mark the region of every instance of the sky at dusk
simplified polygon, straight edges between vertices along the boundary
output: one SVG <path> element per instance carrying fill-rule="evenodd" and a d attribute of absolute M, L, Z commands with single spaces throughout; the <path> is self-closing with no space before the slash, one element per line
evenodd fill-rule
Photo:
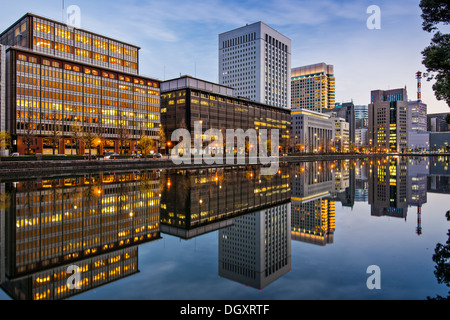
<path fill-rule="evenodd" d="M 271 0 L 267 1 L 245 0 L 170 0 L 92 1 L 82 0 L 65 1 L 64 6 L 77 5 L 81 10 L 81 28 L 142 47 L 140 53 L 140 74 L 162 80 L 170 79 L 187 74 L 209 81 L 218 82 L 218 34 L 259 21 L 264 22 L 292 40 L 291 58 L 292 68 L 322 62 L 334 65 L 336 81 L 336 102 L 352 101 L 356 104 L 369 104 L 371 90 L 380 89 L 384 90 L 407 87 L 409 100 L 417 100 L 417 81 L 414 74 L 419 70 L 425 72 L 421 52 L 430 42 L 432 35 L 422 30 L 419 4 L 420 0 L 307 0 Z M 0 29 L 4 30 L 27 12 L 33 13 L 59 21 L 63 20 L 63 0 L 23 0 L 7 1 L 3 0 L 0 15 Z M 436 101 L 431 83 L 424 79 L 422 86 L 422 99 L 428 106 L 428 113 L 446 112 L 450 109 L 444 101 Z M 378 5 L 381 11 L 381 29 L 369 30 L 366 23 L 371 14 L 366 11 L 370 5 Z"/>

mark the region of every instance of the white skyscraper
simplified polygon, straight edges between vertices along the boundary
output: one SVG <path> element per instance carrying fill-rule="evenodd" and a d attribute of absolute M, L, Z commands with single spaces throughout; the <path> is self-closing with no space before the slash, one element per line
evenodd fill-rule
<path fill-rule="evenodd" d="M 290 87 L 291 77 L 291 40 L 277 31 L 261 22 L 257 22 L 223 33 L 219 35 L 219 83 L 234 88 L 236 96 L 245 97 L 253 101 L 290 109 L 291 103 L 291 91 Z"/>

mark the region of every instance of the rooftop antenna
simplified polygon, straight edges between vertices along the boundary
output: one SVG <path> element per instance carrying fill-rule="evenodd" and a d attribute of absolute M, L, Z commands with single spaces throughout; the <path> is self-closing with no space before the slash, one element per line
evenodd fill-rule
<path fill-rule="evenodd" d="M 64 22 L 65 19 L 64 18 L 65 14 L 64 16 L 65 5 L 64 0 L 62 2 L 62 21 L 64 24 L 65 20 Z"/>

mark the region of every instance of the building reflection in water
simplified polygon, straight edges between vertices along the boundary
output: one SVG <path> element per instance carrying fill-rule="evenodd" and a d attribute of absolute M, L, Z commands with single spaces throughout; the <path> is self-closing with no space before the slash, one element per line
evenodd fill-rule
<path fill-rule="evenodd" d="M 289 202 L 284 204 L 278 205 L 233 219 L 233 225 L 219 231 L 219 276 L 250 286 L 257 289 L 262 289 L 281 277 L 291 270 L 291 232 L 290 234 L 291 205 Z"/>
<path fill-rule="evenodd" d="M 131 173 L 118 175 L 114 174 L 87 175 L 68 178 L 4 183 L 5 193 L 9 202 L 2 215 L 2 288 L 14 299 L 28 299 L 32 300 L 69 298 L 74 295 L 128 276 L 138 272 L 138 245 L 150 241 L 160 239 L 159 213 L 160 209 L 159 188 L 159 172 L 148 172 L 140 174 Z M 68 290 L 67 281 L 72 274 L 66 271 L 71 264 L 79 267 L 81 272 L 81 290 Z"/>
<path fill-rule="evenodd" d="M 371 164 L 373 165 L 370 170 L 369 179 L 369 203 L 371 206 L 371 216 L 386 216 L 402 218 L 406 220 L 408 208 L 408 193 L 407 186 L 408 176 L 407 171 L 408 167 L 405 158 L 396 156 L 384 159 L 374 160 Z"/>
<path fill-rule="evenodd" d="M 320 161 L 297 164 L 291 168 L 292 184 L 291 199 L 292 203 L 291 234 L 293 240 L 324 246 L 333 243 L 335 228 L 335 198 L 343 192 L 348 192 L 349 184 L 348 163 L 344 161 L 330 162 Z"/>
<path fill-rule="evenodd" d="M 160 239 L 163 232 L 186 240 L 214 231 L 218 232 L 218 276 L 258 289 L 265 288 L 291 270 L 291 240 L 323 246 L 334 243 L 336 202 L 352 209 L 355 202 L 369 202 L 372 216 L 392 216 L 406 219 L 408 207 L 417 207 L 417 235 L 422 233 L 421 208 L 427 201 L 427 192 L 449 192 L 449 180 L 448 159 L 444 161 L 434 159 L 390 157 L 377 160 L 347 160 L 327 162 L 320 161 L 281 165 L 276 175 L 261 177 L 258 166 L 189 170 L 173 170 L 87 175 L 71 177 L 0 183 L 0 280 L 3 290 L 15 299 L 63 299 L 134 274 L 138 272 L 138 245 Z M 81 290 L 67 289 L 68 268 L 71 264 L 81 268 Z"/>
<path fill-rule="evenodd" d="M 289 167 L 281 165 L 277 174 L 270 176 L 261 176 L 259 166 L 244 166 L 240 167 L 194 170 L 168 170 L 162 174 L 161 193 L 161 232 L 187 239 L 232 225 L 235 217 L 267 208 L 289 201 L 290 195 Z"/>

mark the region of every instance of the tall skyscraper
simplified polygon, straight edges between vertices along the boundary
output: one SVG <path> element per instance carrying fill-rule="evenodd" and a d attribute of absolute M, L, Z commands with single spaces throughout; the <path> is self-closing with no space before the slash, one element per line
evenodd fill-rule
<path fill-rule="evenodd" d="M 245 97 L 253 101 L 290 109 L 291 99 L 291 40 L 260 21 L 223 33 L 219 34 L 219 83 L 234 88 L 236 96 Z"/>
<path fill-rule="evenodd" d="M 355 128 L 358 129 L 367 128 L 368 126 L 368 106 L 366 105 L 356 105 L 354 106 L 355 118 Z"/>
<path fill-rule="evenodd" d="M 305 109 L 313 111 L 322 112 L 323 109 L 331 109 L 335 107 L 335 85 L 334 66 L 323 63 L 320 63 L 311 65 L 293 68 L 291 72 L 291 105 L 292 109 Z"/>
<path fill-rule="evenodd" d="M 371 91 L 371 102 L 368 107 L 369 113 L 368 138 L 368 144 L 378 151 L 384 151 L 399 152 L 406 151 L 408 146 L 408 126 L 407 122 L 408 114 L 408 104 L 406 88 L 402 89 L 396 89 L 384 91 L 380 90 Z"/>

